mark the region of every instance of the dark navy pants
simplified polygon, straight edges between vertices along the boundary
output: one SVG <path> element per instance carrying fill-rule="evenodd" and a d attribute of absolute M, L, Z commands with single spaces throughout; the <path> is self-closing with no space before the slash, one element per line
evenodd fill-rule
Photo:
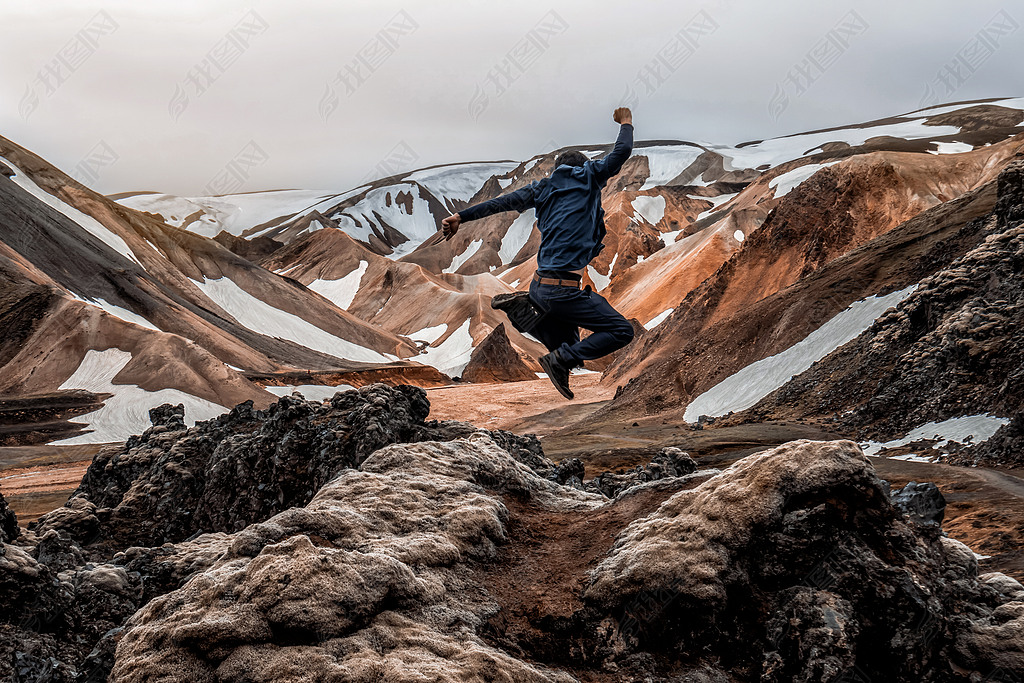
<path fill-rule="evenodd" d="M 583 361 L 596 359 L 618 350 L 631 342 L 635 334 L 632 325 L 601 296 L 588 287 L 582 290 L 572 287 L 542 284 L 531 280 L 530 296 L 546 313 L 530 334 L 542 342 L 549 351 L 560 350 L 560 355 L 574 366 L 581 366 Z M 579 328 L 588 329 L 593 333 L 581 341 Z"/>

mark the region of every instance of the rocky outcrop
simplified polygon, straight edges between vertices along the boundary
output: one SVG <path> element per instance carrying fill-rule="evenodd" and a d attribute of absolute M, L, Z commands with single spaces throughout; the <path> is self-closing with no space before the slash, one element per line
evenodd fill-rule
<path fill-rule="evenodd" d="M 653 457 L 649 465 L 636 467 L 632 470 L 622 473 L 605 472 L 594 478 L 589 484 L 598 491 L 609 497 L 614 498 L 628 489 L 644 483 L 674 477 L 684 477 L 697 471 L 697 464 L 688 454 L 675 447 L 666 447 Z"/>
<path fill-rule="evenodd" d="M 1024 645 L 1018 633 L 1024 587 L 1003 575 L 978 576 L 973 554 L 963 545 L 934 533 L 922 535 L 890 502 L 889 493 L 857 446 L 849 442 L 795 442 L 749 458 L 648 510 L 639 509 L 577 590 L 579 607 L 565 622 L 538 617 L 536 627 L 551 639 L 540 653 L 519 648 L 500 586 L 480 583 L 476 567 L 491 565 L 525 542 L 539 558 L 545 557 L 544 537 L 516 538 L 517 520 L 526 513 L 596 521 L 604 514 L 608 499 L 550 482 L 508 454 L 485 431 L 455 441 L 389 445 L 367 457 L 358 468 L 344 470 L 303 507 L 292 508 L 234 534 L 209 534 L 175 547 L 203 568 L 177 589 L 152 600 L 127 622 L 117 641 L 111 681 L 176 680 L 439 680 L 575 681 L 585 671 L 622 680 L 681 681 L 703 673 L 703 680 L 831 681 L 847 680 L 962 681 L 998 670 L 1024 674 Z"/>
<path fill-rule="evenodd" d="M 74 553 L 74 544 L 66 537 L 51 532 L 33 547 L 0 543 L 0 602 L 5 606 L 0 611 L 0 674 L 5 680 L 50 682 L 103 681 L 113 661 L 94 648 L 104 635 L 117 630 L 141 605 L 141 593 L 138 576 L 130 574 L 122 567 L 109 564 L 84 564 L 80 561 L 75 569 L 62 569 L 55 556 Z"/>
<path fill-rule="evenodd" d="M 20 530 L 15 513 L 9 507 L 1 492 L 0 495 L 0 543 L 7 543 L 12 542 L 20 535 Z"/>
<path fill-rule="evenodd" d="M 465 423 L 424 421 L 429 408 L 421 389 L 372 385 L 317 403 L 288 397 L 266 412 L 242 405 L 228 416 L 184 429 L 180 407 L 164 406 L 150 414 L 155 426 L 124 446 L 100 453 L 82 487 L 66 506 L 48 514 L 0 554 L 0 600 L 29 610 L 0 618 L 0 675 L 10 675 L 11 661 L 40 680 L 182 681 L 403 680 L 467 681 L 690 680 L 839 681 L 858 675 L 872 680 L 959 682 L 1003 671 L 1024 675 L 1024 587 L 1000 573 L 979 577 L 972 551 L 940 534 L 942 501 L 928 485 L 910 485 L 893 498 L 854 442 L 794 442 L 742 459 L 723 472 L 702 470 L 680 449 L 666 448 L 648 466 L 615 480 L 584 482 L 581 461 L 549 462 L 534 438 L 478 430 Z"/>
<path fill-rule="evenodd" d="M 891 681 L 966 680 L 971 670 L 985 677 L 998 668 L 1019 672 L 1022 641 L 1014 638 L 1005 651 L 994 639 L 1016 627 L 1018 610 L 978 578 L 974 554 L 959 542 L 935 535 L 917 535 L 890 504 L 888 491 L 853 442 L 795 442 L 743 460 L 697 488 L 676 494 L 655 512 L 630 524 L 595 571 L 586 596 L 600 611 L 618 615 L 611 641 L 626 651 L 704 652 L 720 658 L 721 665 L 742 680 L 788 681 L 886 680 Z M 981 641 L 990 644 L 986 655 L 971 649 Z"/>
<path fill-rule="evenodd" d="M 526 364 L 511 344 L 505 331 L 504 323 L 500 323 L 473 351 L 469 362 L 461 376 L 463 381 L 482 383 L 487 382 L 510 382 L 536 379 L 536 375 Z"/>
<path fill-rule="evenodd" d="M 482 433 L 457 442 L 394 445 L 375 452 L 356 470 L 347 470 L 322 489 L 306 508 L 295 508 L 221 541 L 223 556 L 210 568 L 179 590 L 153 601 L 129 621 L 121 638 L 111 681 L 140 681 L 169 676 L 183 680 L 247 680 L 362 680 L 385 679 L 408 680 L 427 675 L 438 681 L 473 680 L 488 671 L 508 681 L 572 681 L 571 677 L 519 660 L 487 645 L 474 631 L 495 606 L 479 588 L 466 584 L 468 563 L 493 559 L 499 545 L 509 542 L 509 512 L 502 499 L 507 494 L 556 509 L 596 507 L 603 498 L 565 488 L 537 476 Z"/>
<path fill-rule="evenodd" d="M 430 409 L 423 389 L 377 384 L 337 394 L 323 404 L 287 396 L 263 411 L 255 410 L 249 401 L 221 416 L 185 430 L 182 407 L 162 406 L 149 411 L 154 426 L 120 446 L 104 448 L 97 454 L 74 495 L 64 507 L 42 516 L 34 526 L 38 532 L 57 528 L 90 545 L 100 543 L 107 549 L 178 542 L 202 532 L 235 532 L 291 507 L 304 505 L 342 469 L 358 467 L 373 451 L 392 443 L 448 439 L 466 432 L 458 423 L 424 423 Z M 497 437 L 515 452 L 540 452 L 536 440 L 507 434 Z"/>

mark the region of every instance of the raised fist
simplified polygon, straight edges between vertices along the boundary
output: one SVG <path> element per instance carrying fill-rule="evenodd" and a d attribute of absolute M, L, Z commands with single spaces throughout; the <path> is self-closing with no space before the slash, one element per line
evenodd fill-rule
<path fill-rule="evenodd" d="M 457 213 L 442 220 L 442 229 L 445 241 L 450 240 L 457 233 L 461 223 L 461 216 Z"/>
<path fill-rule="evenodd" d="M 616 123 L 623 124 L 632 124 L 632 119 L 631 110 L 626 107 L 618 107 L 613 114 L 613 118 Z"/>

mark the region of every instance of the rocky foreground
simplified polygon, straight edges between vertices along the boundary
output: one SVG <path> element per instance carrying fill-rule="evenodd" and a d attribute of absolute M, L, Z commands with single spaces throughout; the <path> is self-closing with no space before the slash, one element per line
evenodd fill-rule
<path fill-rule="evenodd" d="M 317 404 L 289 396 L 262 412 L 244 403 L 220 418 L 185 429 L 181 410 L 164 405 L 144 434 L 98 454 L 73 498 L 22 532 L 0 502 L 0 675 L 16 681 L 1005 681 L 1024 678 L 1024 586 L 999 573 L 980 575 L 974 553 L 940 531 L 944 502 L 934 486 L 913 484 L 892 494 L 855 443 L 797 441 L 742 459 L 724 471 L 700 470 L 684 452 L 666 448 L 649 466 L 584 482 L 581 462 L 551 463 L 533 437 L 479 430 L 465 423 L 426 421 L 430 406 L 419 388 L 371 385 Z"/>

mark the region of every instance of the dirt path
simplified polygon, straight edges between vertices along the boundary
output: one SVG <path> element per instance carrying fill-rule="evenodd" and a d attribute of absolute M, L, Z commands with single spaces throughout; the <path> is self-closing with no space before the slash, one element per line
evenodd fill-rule
<path fill-rule="evenodd" d="M 17 515 L 19 523 L 24 526 L 46 512 L 62 505 L 78 486 L 93 457 L 102 444 L 71 446 L 21 446 L 0 448 L 0 491 Z"/>
<path fill-rule="evenodd" d="M 575 512 L 554 512 L 511 498 L 505 500 L 511 514 L 509 536 L 513 541 L 501 547 L 497 560 L 480 565 L 476 571 L 477 581 L 488 588 L 488 593 L 502 608 L 482 629 L 483 636 L 494 645 L 520 656 L 565 668 L 568 653 L 588 651 L 577 644 L 581 632 L 575 622 L 584 606 L 582 596 L 589 582 L 589 574 L 607 554 L 619 533 L 634 520 L 652 512 L 663 502 L 679 491 L 699 485 L 699 481 L 667 480 L 664 486 L 649 488 L 621 498 L 596 510 Z M 613 675 L 606 675 L 586 668 L 573 672 L 582 680 L 594 683 L 621 680 Z"/>
<path fill-rule="evenodd" d="M 467 421 L 481 428 L 506 430 L 525 433 L 547 434 L 562 428 L 569 422 L 590 414 L 613 398 L 615 388 L 600 385 L 600 373 L 572 375 L 570 383 L 576 398 L 570 401 L 561 396 L 546 377 L 528 381 L 496 384 L 462 384 L 426 389 L 431 405 L 430 418 Z"/>

